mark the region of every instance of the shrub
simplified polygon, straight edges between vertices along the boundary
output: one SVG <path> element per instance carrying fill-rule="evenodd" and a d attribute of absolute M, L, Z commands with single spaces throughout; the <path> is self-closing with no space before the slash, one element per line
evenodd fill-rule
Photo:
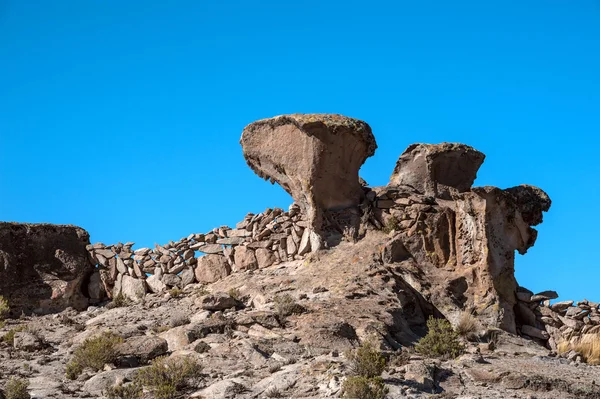
<path fill-rule="evenodd" d="M 350 399 L 384 399 L 389 390 L 385 385 L 381 377 L 368 378 L 363 376 L 349 376 L 344 382 L 342 388 L 342 397 Z"/>
<path fill-rule="evenodd" d="M 173 287 L 168 291 L 169 295 L 173 298 L 177 298 L 181 296 L 183 293 L 183 292 L 180 288 L 176 287 Z"/>
<path fill-rule="evenodd" d="M 113 298 L 113 299 L 106 307 L 110 309 L 114 308 L 131 306 L 132 302 L 131 300 L 121 293 L 118 294 L 118 295 Z"/>
<path fill-rule="evenodd" d="M 288 294 L 280 295 L 275 296 L 273 300 L 275 307 L 275 311 L 277 315 L 280 322 L 282 322 L 289 316 L 295 313 L 301 313 L 302 307 L 296 303 L 293 297 Z"/>
<path fill-rule="evenodd" d="M 2 341 L 3 341 L 13 346 L 14 346 L 14 339 L 15 333 L 20 332 L 27 331 L 28 327 L 25 325 L 21 325 L 11 329 L 2 337 Z"/>
<path fill-rule="evenodd" d="M 395 217 L 390 217 L 385 225 L 383 226 L 382 231 L 387 234 L 391 233 L 393 231 L 398 231 L 400 228 L 398 221 Z"/>
<path fill-rule="evenodd" d="M 228 292 L 229 296 L 238 301 L 242 300 L 241 299 L 241 294 L 238 288 L 230 288 Z"/>
<path fill-rule="evenodd" d="M 29 384 L 27 380 L 19 378 L 11 377 L 6 384 L 4 391 L 4 395 L 6 399 L 28 399 L 31 397 L 27 391 Z"/>
<path fill-rule="evenodd" d="M 281 392 L 281 390 L 276 387 L 273 387 L 265 391 L 265 396 L 268 398 L 280 398 L 283 396 Z"/>
<path fill-rule="evenodd" d="M 415 347 L 416 351 L 425 356 L 432 357 L 451 358 L 455 358 L 464 352 L 464 346 L 461 344 L 458 333 L 454 331 L 450 323 L 444 319 L 436 319 L 431 316 L 427 322 L 428 331 L 427 335 L 420 340 Z"/>
<path fill-rule="evenodd" d="M 585 362 L 589 364 L 596 365 L 600 365 L 600 334 L 594 334 L 592 335 L 584 335 L 580 341 L 576 343 L 561 342 L 558 346 L 559 353 L 564 353 L 573 350 L 581 354 Z"/>
<path fill-rule="evenodd" d="M 10 310 L 8 302 L 3 296 L 0 296 L 0 320 L 2 320 L 8 316 Z"/>
<path fill-rule="evenodd" d="M 456 328 L 456 332 L 461 336 L 466 338 L 470 340 L 474 338 L 475 334 L 479 328 L 479 324 L 476 318 L 471 314 L 467 312 L 463 312 L 460 316 Z"/>
<path fill-rule="evenodd" d="M 142 388 L 138 383 L 132 383 L 127 385 L 119 385 L 106 389 L 105 395 L 109 399 L 137 399 L 141 398 L 143 393 Z"/>
<path fill-rule="evenodd" d="M 193 360 L 189 358 L 168 358 L 163 356 L 155 359 L 150 366 L 143 369 L 135 377 L 134 382 L 148 389 L 156 399 L 170 399 L 178 396 L 178 391 L 187 386 L 189 382 L 201 376 L 201 366 Z"/>
<path fill-rule="evenodd" d="M 115 362 L 117 354 L 115 348 L 117 344 L 123 342 L 122 338 L 112 332 L 107 332 L 97 337 L 86 339 L 80 347 L 76 349 L 73 356 L 66 369 L 67 378 L 72 379 L 76 379 L 84 368 L 88 367 L 96 371 L 101 370 L 105 364 Z"/>
<path fill-rule="evenodd" d="M 372 378 L 380 376 L 385 368 L 386 364 L 385 358 L 372 342 L 366 340 L 360 347 L 353 351 L 346 353 L 346 356 L 350 363 L 349 368 L 352 375 L 361 377 Z"/>

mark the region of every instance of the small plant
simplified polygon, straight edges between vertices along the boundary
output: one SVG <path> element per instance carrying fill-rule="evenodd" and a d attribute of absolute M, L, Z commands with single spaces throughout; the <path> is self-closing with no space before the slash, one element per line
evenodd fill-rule
<path fill-rule="evenodd" d="M 127 297 L 120 292 L 117 296 L 114 297 L 110 303 L 105 306 L 109 309 L 110 309 L 122 307 L 127 307 L 132 305 L 132 301 Z"/>
<path fill-rule="evenodd" d="M 20 378 L 11 377 L 6 384 L 4 391 L 4 395 L 6 399 L 28 399 L 31 397 L 27 391 L 29 384 L 27 380 Z"/>
<path fill-rule="evenodd" d="M 108 399 L 138 399 L 142 397 L 143 392 L 142 387 L 136 383 L 132 383 L 127 385 L 118 385 L 111 387 L 106 390 L 105 395 Z"/>
<path fill-rule="evenodd" d="M 475 335 L 479 329 L 479 324 L 476 318 L 471 314 L 467 312 L 463 312 L 460 316 L 456 327 L 456 331 L 460 336 L 464 337 L 469 340 L 473 340 L 475 337 Z"/>
<path fill-rule="evenodd" d="M 171 329 L 172 328 L 166 325 L 156 325 L 151 328 L 151 330 L 154 332 L 158 334 L 159 333 L 165 332 Z"/>
<path fill-rule="evenodd" d="M 75 379 L 80 375 L 84 368 L 88 367 L 96 371 L 101 370 L 105 364 L 115 362 L 117 353 L 115 349 L 116 345 L 123 342 L 122 338 L 112 332 L 107 332 L 97 337 L 86 339 L 80 347 L 76 349 L 70 362 L 67 364 L 66 371 L 67 378 L 71 379 Z"/>
<path fill-rule="evenodd" d="M 398 231 L 400 227 L 399 223 L 395 217 L 392 217 L 387 220 L 387 223 L 383 226 L 382 231 L 387 234 L 391 233 L 393 231 Z"/>
<path fill-rule="evenodd" d="M 228 293 L 230 297 L 231 297 L 236 300 L 239 301 L 241 300 L 241 294 L 239 290 L 240 289 L 234 288 L 229 289 Z"/>
<path fill-rule="evenodd" d="M 177 397 L 180 390 L 188 385 L 190 381 L 200 378 L 201 374 L 201 366 L 193 360 L 189 358 L 175 358 L 159 357 L 154 360 L 150 366 L 141 370 L 134 379 L 134 383 L 138 383 L 150 391 L 155 399 L 169 399 Z"/>
<path fill-rule="evenodd" d="M 278 295 L 274 297 L 273 301 L 275 306 L 275 310 L 277 315 L 280 322 L 283 322 L 289 316 L 295 313 L 299 313 L 302 311 L 302 307 L 296 303 L 293 297 L 289 294 L 285 294 L 280 296 Z"/>
<path fill-rule="evenodd" d="M 198 296 L 202 296 L 207 295 L 210 293 L 205 286 L 200 286 L 194 290 L 194 293 Z"/>
<path fill-rule="evenodd" d="M 420 340 L 415 346 L 415 350 L 421 354 L 428 357 L 455 358 L 462 354 L 465 347 L 461 344 L 458 333 L 454 331 L 450 323 L 444 319 L 435 319 L 432 315 L 427 322 L 428 331 L 427 335 Z"/>
<path fill-rule="evenodd" d="M 11 329 L 2 337 L 2 341 L 6 342 L 12 346 L 14 346 L 14 338 L 16 333 L 19 332 L 27 331 L 28 327 L 25 325 L 21 325 Z"/>
<path fill-rule="evenodd" d="M 0 296 L 0 321 L 7 317 L 9 313 L 10 309 L 8 302 L 3 296 Z"/>
<path fill-rule="evenodd" d="M 389 391 L 381 377 L 368 378 L 363 376 L 349 376 L 344 382 L 342 388 L 342 397 L 350 399 L 384 399 Z"/>
<path fill-rule="evenodd" d="M 281 390 L 276 387 L 272 387 L 265 391 L 265 396 L 268 398 L 280 398 L 283 396 L 281 392 Z"/>
<path fill-rule="evenodd" d="M 380 376 L 384 370 L 386 365 L 386 360 L 379 350 L 375 346 L 374 342 L 366 341 L 360 347 L 353 351 L 347 352 L 346 356 L 350 363 L 349 366 L 350 373 L 355 376 L 360 376 L 368 378 L 372 378 Z"/>
<path fill-rule="evenodd" d="M 167 291 L 172 298 L 177 298 L 181 296 L 183 294 L 183 290 L 177 287 L 174 287 Z"/>
<path fill-rule="evenodd" d="M 578 342 L 573 344 L 565 341 L 558 344 L 558 353 L 564 353 L 573 350 L 581 354 L 585 362 L 592 365 L 600 365 L 600 334 L 586 335 Z"/>

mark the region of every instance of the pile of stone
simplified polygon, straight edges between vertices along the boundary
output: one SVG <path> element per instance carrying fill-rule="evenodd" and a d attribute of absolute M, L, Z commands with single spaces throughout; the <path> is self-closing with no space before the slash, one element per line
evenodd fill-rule
<path fill-rule="evenodd" d="M 269 208 L 258 214 L 250 213 L 233 229 L 224 225 L 205 234 L 191 234 L 178 241 L 149 248 L 132 249 L 134 242 L 128 242 L 124 244 L 108 245 L 97 243 L 87 247 L 92 262 L 97 269 L 90 279 L 88 292 L 92 301 L 101 301 L 106 293 L 109 298 L 121 294 L 133 300 L 140 300 L 148 292 L 158 293 L 173 287 L 182 288 L 193 283 L 212 283 L 227 276 L 232 272 L 259 269 L 286 261 L 302 259 L 310 252 L 313 244 L 321 245 L 313 232 L 307 228 L 308 224 L 299 207 L 294 202 L 287 212 L 279 208 Z"/>
<path fill-rule="evenodd" d="M 522 333 L 534 338 L 546 341 L 549 347 L 556 351 L 560 343 L 567 342 L 576 343 L 586 335 L 600 334 L 600 318 L 599 303 L 591 302 L 586 300 L 575 303 L 571 300 L 556 302 L 551 305 L 550 301 L 559 297 L 555 291 L 545 291 L 541 293 L 535 294 L 525 288 L 519 287 L 517 293 L 518 300 L 517 307 L 517 315 L 522 324 L 521 329 Z"/>

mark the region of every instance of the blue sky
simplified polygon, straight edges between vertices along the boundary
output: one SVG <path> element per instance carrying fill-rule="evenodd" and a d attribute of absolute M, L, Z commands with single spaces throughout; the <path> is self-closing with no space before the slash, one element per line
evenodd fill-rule
<path fill-rule="evenodd" d="M 509 187 L 527 182 L 545 189 L 554 201 L 535 246 L 524 256 L 517 255 L 518 282 L 533 290 L 556 289 L 563 299 L 600 299 L 597 258 L 599 214 L 595 200 L 600 198 L 598 152 L 600 141 L 600 0 L 340 1 L 140 1 L 60 0 L 35 2 L 0 0 L 0 220 L 78 224 L 90 231 L 93 242 L 137 241 L 137 246 L 150 246 L 241 220 L 247 211 L 258 212 L 273 206 L 287 207 L 291 200 L 283 190 L 256 177 L 243 160 L 239 140 L 243 126 L 257 119 L 292 112 L 340 113 L 367 121 L 372 127 L 380 148 L 360 172 L 371 185 L 386 185 L 398 156 L 410 143 L 452 141 L 468 143 L 488 155 L 475 184 Z"/>

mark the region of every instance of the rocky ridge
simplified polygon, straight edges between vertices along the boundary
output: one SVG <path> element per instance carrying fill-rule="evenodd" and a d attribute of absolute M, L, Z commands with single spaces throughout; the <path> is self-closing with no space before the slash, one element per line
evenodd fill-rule
<path fill-rule="evenodd" d="M 320 114 L 283 116 L 257 122 L 246 128 L 241 140 L 248 163 L 260 176 L 280 183 L 296 200 L 287 211 L 275 208 L 248 215 L 233 228 L 225 226 L 152 248 L 133 249 L 134 243 L 109 245 L 84 243 L 89 269 L 73 286 L 93 305 L 81 313 L 70 307 L 59 314 L 36 315 L 58 310 L 44 307 L 38 298 L 18 309 L 34 315 L 7 322 L 4 331 L 26 323 L 28 330 L 15 332 L 14 345 L 2 347 L 1 374 L 24 374 L 32 383 L 30 390 L 34 397 L 99 397 L 113 384 L 128 381 L 156 356 L 192 357 L 204 366 L 204 377 L 189 397 L 222 398 L 265 398 L 275 389 L 286 397 L 305 398 L 339 397 L 341 384 L 348 370 L 343 352 L 371 338 L 391 360 L 400 355 L 401 362 L 392 362 L 383 376 L 391 398 L 441 397 L 600 398 L 595 382 L 600 375 L 576 350 L 562 351 L 560 346 L 598 338 L 598 304 L 587 301 L 549 303 L 558 296 L 551 291 L 535 294 L 519 286 L 514 277 L 514 251 L 524 254 L 536 242 L 538 225 L 552 202 L 540 188 L 524 185 L 504 190 L 493 187 L 471 187 L 485 155 L 463 144 L 412 145 L 401 155 L 388 185 L 372 188 L 359 183 L 358 168 L 377 147 L 367 124 L 350 118 Z M 447 319 L 456 326 L 465 314 L 474 315 L 478 323 L 476 343 L 467 343 L 467 354 L 454 361 L 429 360 L 417 355 L 401 356 L 426 332 L 425 323 L 430 316 Z M 124 338 L 117 360 L 101 373 L 86 371 L 75 382 L 65 379 L 65 362 L 86 338 L 110 331 Z M 281 150 L 262 145 L 272 137 L 303 141 Z M 121 296 L 133 302 L 126 307 L 109 309 L 104 304 Z M 27 372 L 20 365 L 27 359 L 34 360 Z M 332 159 L 341 164 L 330 173 Z M 330 192 L 347 193 L 336 199 Z M 11 301 L 11 291 L 0 291 Z M 357 157 L 347 157 L 353 147 Z M 325 179 L 327 188 L 316 182 Z"/>

